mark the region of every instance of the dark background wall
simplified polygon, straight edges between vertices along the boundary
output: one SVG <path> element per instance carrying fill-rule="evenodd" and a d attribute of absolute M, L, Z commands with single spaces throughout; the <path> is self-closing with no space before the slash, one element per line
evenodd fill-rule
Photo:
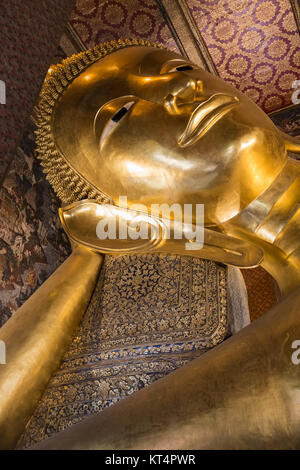
<path fill-rule="evenodd" d="M 74 5 L 74 0 L 32 0 L 28 1 L 12 0 L 5 0 L 0 3 L 0 79 L 6 83 L 6 105 L 0 105 L 0 182 L 4 176 L 26 124 L 38 96 L 39 91 L 50 63 L 54 60 L 60 38 L 64 30 L 69 16 Z"/>

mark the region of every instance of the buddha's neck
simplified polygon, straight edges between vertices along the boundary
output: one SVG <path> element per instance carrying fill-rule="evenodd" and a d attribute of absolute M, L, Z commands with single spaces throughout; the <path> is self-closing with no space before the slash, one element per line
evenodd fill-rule
<path fill-rule="evenodd" d="M 300 163 L 292 159 L 288 159 L 286 166 L 270 187 L 258 198 L 232 219 L 223 226 L 226 233 L 246 239 L 261 247 L 264 252 L 264 260 L 262 265 L 277 281 L 283 295 L 300 285 Z"/>

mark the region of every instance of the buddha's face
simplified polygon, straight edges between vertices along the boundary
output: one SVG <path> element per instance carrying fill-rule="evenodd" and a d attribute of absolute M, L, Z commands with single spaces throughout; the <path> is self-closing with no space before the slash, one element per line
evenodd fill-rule
<path fill-rule="evenodd" d="M 286 161 L 284 144 L 271 120 L 249 99 L 221 79 L 206 72 L 184 58 L 172 52 L 149 47 L 138 46 L 122 49 L 107 56 L 85 70 L 68 88 L 55 109 L 53 125 L 55 139 L 62 152 L 80 174 L 118 203 L 119 196 L 127 196 L 129 203 L 142 203 L 149 206 L 153 203 L 205 204 L 205 219 L 207 224 L 221 223 L 232 218 L 265 190 L 280 172 Z"/>

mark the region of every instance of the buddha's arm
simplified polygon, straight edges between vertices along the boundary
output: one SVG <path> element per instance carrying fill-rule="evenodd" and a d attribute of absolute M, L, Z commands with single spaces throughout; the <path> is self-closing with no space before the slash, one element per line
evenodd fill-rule
<path fill-rule="evenodd" d="M 102 256 L 84 248 L 77 247 L 71 255 L 55 272 L 24 304 L 0 330 L 0 339 L 6 344 L 6 364 L 0 366 L 0 448 L 7 449 L 15 445 L 34 409 L 48 381 L 55 370 L 86 308 L 93 290 L 102 261 Z"/>
<path fill-rule="evenodd" d="M 300 289 L 297 289 L 265 315 L 223 343 L 204 355 L 115 405 L 55 436 L 44 441 L 35 447 L 39 449 L 295 449 L 300 448 L 300 365 L 292 362 L 292 354 L 296 352 L 294 342 L 300 339 Z"/>

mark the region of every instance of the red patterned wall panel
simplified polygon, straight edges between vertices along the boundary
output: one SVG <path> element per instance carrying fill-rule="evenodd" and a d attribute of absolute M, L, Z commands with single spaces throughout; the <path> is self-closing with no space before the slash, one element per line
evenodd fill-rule
<path fill-rule="evenodd" d="M 244 278 L 247 289 L 249 309 L 251 321 L 255 320 L 265 313 L 277 303 L 280 297 L 279 290 L 273 278 L 261 267 L 256 267 L 258 268 L 241 270 Z"/>
<path fill-rule="evenodd" d="M 221 77 L 246 94 L 251 98 L 267 112 L 278 109 L 291 104 L 292 82 L 300 77 L 300 39 L 292 9 L 289 0 L 186 0 L 192 15 Z"/>
<path fill-rule="evenodd" d="M 89 48 L 99 43 L 120 38 L 139 38 L 163 44 L 166 47 L 177 52 L 178 50 L 174 39 L 155 1 L 154 0 L 77 0 L 75 9 L 73 10 L 70 23 L 78 35 L 85 46 Z"/>

